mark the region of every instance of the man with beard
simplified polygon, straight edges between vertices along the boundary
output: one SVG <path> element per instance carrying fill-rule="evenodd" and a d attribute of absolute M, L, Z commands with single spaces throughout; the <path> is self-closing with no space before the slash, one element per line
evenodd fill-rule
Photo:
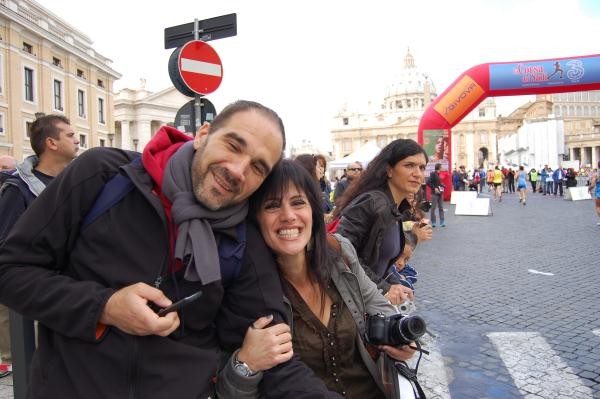
<path fill-rule="evenodd" d="M 110 148 L 97 148 L 86 151 L 48 187 L 17 222 L 0 251 L 0 302 L 39 322 L 39 343 L 30 371 L 29 398 L 214 398 L 213 382 L 220 362 L 220 350 L 231 352 L 242 346 L 225 364 L 233 370 L 223 378 L 262 379 L 260 389 L 270 398 L 284 397 L 317 398 L 333 397 L 302 363 L 292 356 L 290 328 L 281 322 L 283 312 L 282 293 L 274 262 L 255 226 L 246 222 L 247 198 L 259 187 L 281 157 L 285 144 L 284 124 L 275 112 L 255 102 L 239 101 L 226 107 L 213 121 L 202 126 L 193 140 L 175 129 L 163 126 L 141 154 Z M 244 363 L 249 349 L 274 353 L 273 363 L 256 365 Z M 91 221 L 89 216 L 97 212 L 96 201 L 122 189 L 124 194 Z M 192 295 L 197 300 L 166 314 L 156 311 Z"/>

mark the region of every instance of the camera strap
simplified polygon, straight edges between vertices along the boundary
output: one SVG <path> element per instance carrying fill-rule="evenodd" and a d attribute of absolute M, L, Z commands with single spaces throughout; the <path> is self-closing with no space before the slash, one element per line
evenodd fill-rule
<path fill-rule="evenodd" d="M 411 386 L 412 385 L 415 396 L 418 399 L 426 399 L 426 396 L 417 378 L 417 374 L 416 370 L 410 368 L 406 363 L 402 362 L 398 362 L 394 362 L 394 367 L 397 371 L 399 375 L 403 377 L 410 382 Z"/>

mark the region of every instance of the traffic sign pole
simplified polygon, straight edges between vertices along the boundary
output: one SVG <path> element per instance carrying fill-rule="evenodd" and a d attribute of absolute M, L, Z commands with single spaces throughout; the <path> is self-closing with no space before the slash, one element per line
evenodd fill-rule
<path fill-rule="evenodd" d="M 194 98 L 190 102 L 181 107 L 177 113 L 175 121 L 176 126 L 195 135 L 204 121 L 212 121 L 216 114 L 215 106 L 203 96 L 211 93 L 218 88 L 222 79 L 222 64 L 220 58 L 214 49 L 204 42 L 237 35 L 237 17 L 235 13 L 202 20 L 195 18 L 193 22 L 166 28 L 164 32 L 164 41 L 165 49 L 176 47 L 169 60 L 169 75 L 174 86 L 178 91 L 185 95 Z"/>
<path fill-rule="evenodd" d="M 197 132 L 201 125 L 201 94 L 196 94 L 194 104 L 195 117 L 194 136 L 195 136 Z M 199 40 L 199 20 L 195 17 L 194 24 L 194 40 Z"/>

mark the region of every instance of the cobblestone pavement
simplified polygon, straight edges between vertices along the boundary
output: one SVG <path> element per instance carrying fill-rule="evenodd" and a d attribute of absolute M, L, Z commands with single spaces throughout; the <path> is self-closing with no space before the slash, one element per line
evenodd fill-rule
<path fill-rule="evenodd" d="M 600 398 L 600 232 L 592 201 L 566 201 L 559 197 L 549 197 L 530 193 L 526 206 L 519 205 L 517 194 L 506 195 L 502 203 L 492 203 L 493 216 L 454 216 L 454 205 L 445 203 L 447 228 L 435 228 L 433 240 L 418 246 L 410 262 L 420 272 L 417 287 L 417 313 L 425 317 L 435 337 L 427 342 L 435 352 L 431 359 L 423 359 L 419 374 L 429 394 L 427 399 L 518 398 L 537 399 Z"/>
<path fill-rule="evenodd" d="M 546 197 L 531 194 L 526 206 L 519 205 L 516 195 L 506 195 L 504 202 L 492 204 L 493 216 L 454 216 L 454 206 L 445 202 L 447 227 L 435 229 L 433 240 L 418 247 L 411 262 L 420 273 L 417 285 L 417 313 L 425 317 L 436 338 L 428 338 L 426 344 L 433 354 L 422 359 L 419 374 L 430 399 L 481 399 L 502 398 L 551 399 L 600 398 L 600 227 L 596 225 L 593 201 L 566 201 L 559 197 Z M 12 377 L 0 379 L 0 399 L 12 398 Z"/>

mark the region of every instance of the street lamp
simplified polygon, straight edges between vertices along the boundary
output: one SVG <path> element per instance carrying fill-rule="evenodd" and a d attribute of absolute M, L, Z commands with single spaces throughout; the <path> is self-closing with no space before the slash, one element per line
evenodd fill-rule
<path fill-rule="evenodd" d="M 107 134 L 109 141 L 110 148 L 111 147 L 113 147 L 114 133 L 109 133 Z"/>
<path fill-rule="evenodd" d="M 132 140 L 132 141 L 134 145 L 134 151 L 138 152 L 138 147 L 139 139 L 135 138 L 133 139 Z"/>

